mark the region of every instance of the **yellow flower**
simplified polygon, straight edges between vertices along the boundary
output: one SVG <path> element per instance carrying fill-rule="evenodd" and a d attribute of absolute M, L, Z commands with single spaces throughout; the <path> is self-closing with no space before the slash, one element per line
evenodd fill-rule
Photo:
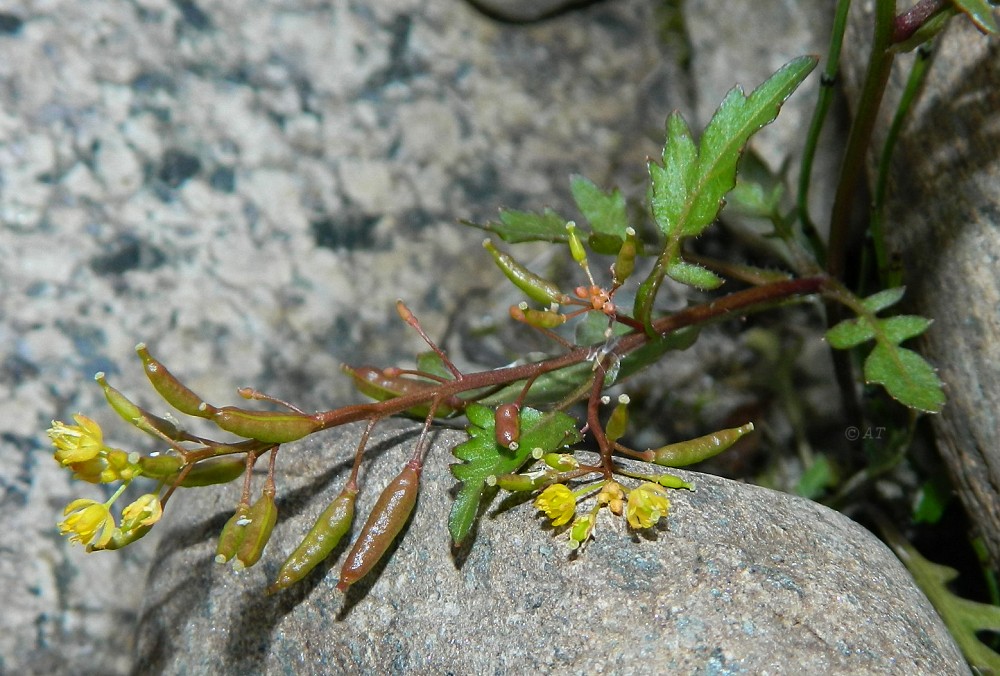
<path fill-rule="evenodd" d="M 670 503 L 666 496 L 667 492 L 664 488 L 654 483 L 646 482 L 631 491 L 628 495 L 626 511 L 626 516 L 630 526 L 635 529 L 649 528 L 656 524 L 659 520 L 667 515 Z"/>
<path fill-rule="evenodd" d="M 162 507 L 157 494 L 146 494 L 141 496 L 122 510 L 122 517 L 121 532 L 127 532 L 132 531 L 144 526 L 152 526 L 162 517 Z"/>
<path fill-rule="evenodd" d="M 115 526 L 115 520 L 111 514 L 109 505 L 88 499 L 77 499 L 70 503 L 64 510 L 65 519 L 59 524 L 61 534 L 66 535 L 72 534 L 70 539 L 86 546 L 93 541 L 96 547 L 103 547 L 111 539 Z"/>
<path fill-rule="evenodd" d="M 67 425 L 60 421 L 53 421 L 48 433 L 56 449 L 55 456 L 56 460 L 64 465 L 85 462 L 96 457 L 103 448 L 103 438 L 102 431 L 98 423 L 78 413 L 73 417 L 78 425 Z"/>
<path fill-rule="evenodd" d="M 551 521 L 553 526 L 560 526 L 570 522 L 575 512 L 576 497 L 570 489 L 563 484 L 553 484 L 540 493 L 534 501 L 536 508 L 544 512 Z"/>

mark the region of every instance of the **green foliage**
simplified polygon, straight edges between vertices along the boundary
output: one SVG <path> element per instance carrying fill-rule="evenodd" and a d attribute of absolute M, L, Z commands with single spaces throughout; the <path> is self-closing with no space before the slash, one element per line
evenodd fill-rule
<path fill-rule="evenodd" d="M 782 104 L 817 64 L 815 57 L 801 57 L 786 64 L 747 97 L 738 86 L 729 92 L 707 126 L 697 146 L 687 124 L 678 112 L 672 113 L 667 122 L 667 137 L 662 156 L 662 165 L 650 162 L 649 169 L 652 185 L 652 210 L 654 218 L 666 240 L 656 266 L 641 287 L 634 309 L 635 316 L 649 328 L 653 302 L 664 275 L 697 288 L 715 289 L 723 280 L 710 271 L 682 259 L 681 244 L 683 239 L 701 234 L 714 220 L 724 204 L 725 195 L 736 185 L 736 169 L 744 146 L 752 135 L 775 119 Z"/>
<path fill-rule="evenodd" d="M 993 10 L 987 0 L 952 0 L 952 3 L 962 12 L 967 15 L 982 32 L 994 35 L 998 33 L 998 27 L 993 14 Z"/>
<path fill-rule="evenodd" d="M 1000 655 L 981 642 L 977 636 L 977 632 L 986 631 L 1000 632 L 1000 607 L 972 601 L 955 595 L 946 585 L 958 577 L 958 573 L 955 569 L 931 562 L 925 558 L 893 528 L 883 523 L 882 530 L 889 544 L 910 572 L 917 584 L 930 601 L 955 639 L 970 665 L 987 673 L 1000 673 Z"/>
<path fill-rule="evenodd" d="M 899 346 L 901 342 L 922 334 L 931 324 L 930 320 L 919 316 L 903 315 L 880 319 L 874 314 L 901 300 L 904 288 L 884 290 L 865 299 L 856 308 L 862 313 L 856 319 L 844 320 L 828 330 L 825 336 L 833 348 L 849 349 L 875 339 L 876 345 L 864 362 L 865 379 L 869 383 L 881 384 L 891 396 L 910 408 L 935 413 L 940 411 L 945 401 L 942 385 L 933 368 L 917 353 Z"/>
<path fill-rule="evenodd" d="M 451 464 L 452 474 L 463 483 L 453 503 L 449 523 L 449 531 L 454 542 L 461 543 L 469 533 L 475 521 L 488 477 L 512 473 L 520 469 L 538 448 L 543 453 L 553 452 L 580 440 L 575 419 L 561 412 L 545 413 L 526 407 L 521 411 L 521 437 L 519 447 L 514 452 L 499 445 L 496 440 L 493 409 L 477 404 L 470 404 L 466 410 L 470 439 L 454 448 L 453 453 L 462 463 Z"/>

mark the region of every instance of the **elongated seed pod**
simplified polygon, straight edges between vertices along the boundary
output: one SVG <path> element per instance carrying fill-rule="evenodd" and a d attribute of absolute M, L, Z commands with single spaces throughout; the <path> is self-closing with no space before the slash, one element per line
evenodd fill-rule
<path fill-rule="evenodd" d="M 366 575 L 383 556 L 409 519 L 418 498 L 420 475 L 420 468 L 408 463 L 403 469 L 386 487 L 380 495 L 351 551 L 342 569 L 337 589 L 343 591 Z"/>
<path fill-rule="evenodd" d="M 525 303 L 525 307 L 514 305 L 510 306 L 509 313 L 513 320 L 526 323 L 537 328 L 545 328 L 550 329 L 555 328 L 565 323 L 567 319 L 566 315 L 546 310 L 537 310 L 528 308 Z"/>
<path fill-rule="evenodd" d="M 511 492 L 516 492 L 531 491 L 541 487 L 547 482 L 552 479 L 552 474 L 547 472 L 541 472 L 536 474 L 505 474 L 493 476 L 493 482 L 488 477 L 487 484 L 494 485 Z"/>
<path fill-rule="evenodd" d="M 349 531 L 353 521 L 356 496 L 358 491 L 354 483 L 350 483 L 321 514 L 311 529 L 281 567 L 276 580 L 267 590 L 269 594 L 286 588 L 305 577 L 315 566 L 322 562 L 339 543 L 345 534 Z"/>
<path fill-rule="evenodd" d="M 145 525 L 134 529 L 124 532 L 119 529 L 115 529 L 111 539 L 103 546 L 98 547 L 93 544 L 87 546 L 87 552 L 98 551 L 111 551 L 121 549 L 135 542 L 143 537 L 152 529 L 153 525 Z"/>
<path fill-rule="evenodd" d="M 651 449 L 653 463 L 671 467 L 680 467 L 696 463 L 712 457 L 726 450 L 734 444 L 741 438 L 755 429 L 752 422 L 740 427 L 723 430 L 694 439 L 669 445 L 656 449 Z"/>
<path fill-rule="evenodd" d="M 530 271 L 507 254 L 497 249 L 490 239 L 485 239 L 483 245 L 493 257 L 496 264 L 509 280 L 531 299 L 541 304 L 560 303 L 566 302 L 567 297 L 555 283 L 541 277 Z"/>
<path fill-rule="evenodd" d="M 576 226 L 575 222 L 571 221 L 566 224 L 566 227 L 571 255 L 576 262 L 582 266 L 586 267 L 587 263 L 587 256 L 582 242 L 576 230 Z"/>
<path fill-rule="evenodd" d="M 141 430 L 155 436 L 161 435 L 174 440 L 188 440 L 190 436 L 171 422 L 155 415 L 138 406 L 119 391 L 108 384 L 104 372 L 95 373 L 95 379 L 101 387 L 110 406 L 117 413 L 127 422 Z"/>
<path fill-rule="evenodd" d="M 612 267 L 613 283 L 616 286 L 620 286 L 633 274 L 635 267 L 635 261 L 638 249 L 635 230 L 630 227 L 626 229 L 626 237 L 618 253 L 615 261 Z"/>
<path fill-rule="evenodd" d="M 385 370 L 369 366 L 351 367 L 343 364 L 340 368 L 354 379 L 356 389 L 365 395 L 377 401 L 383 401 L 421 392 L 427 392 L 438 384 L 397 375 L 386 375 Z M 459 398 L 454 396 L 444 399 L 435 410 L 435 418 L 448 417 L 463 409 L 466 403 Z M 425 418 L 429 410 L 428 404 L 407 409 L 406 413 L 414 417 Z"/>
<path fill-rule="evenodd" d="M 253 411 L 227 406 L 216 410 L 211 419 L 219 428 L 245 438 L 258 440 L 267 443 L 284 443 L 297 440 L 319 430 L 322 422 L 311 415 L 280 411 Z"/>
<path fill-rule="evenodd" d="M 177 475 L 183 466 L 183 460 L 173 455 L 161 454 L 154 456 L 140 456 L 138 463 L 142 470 L 142 475 L 154 479 L 166 480 Z"/>
<path fill-rule="evenodd" d="M 514 403 L 499 405 L 494 413 L 495 435 L 497 444 L 511 450 L 517 450 L 520 436 L 520 406 Z"/>
<path fill-rule="evenodd" d="M 215 559 L 217 563 L 226 563 L 236 555 L 237 550 L 245 535 L 246 527 L 249 522 L 249 505 L 241 503 L 237 508 L 234 514 L 223 527 L 219 537 Z"/>
<path fill-rule="evenodd" d="M 551 452 L 545 454 L 542 458 L 546 465 L 558 471 L 564 472 L 574 470 L 579 468 L 579 461 L 570 453 L 563 453 Z"/>
<path fill-rule="evenodd" d="M 135 349 L 144 365 L 144 371 L 154 388 L 166 402 L 179 411 L 188 415 L 205 418 L 210 418 L 216 409 L 209 405 L 198 395 L 181 383 L 165 366 L 150 355 L 144 343 L 138 343 Z"/>
<path fill-rule="evenodd" d="M 618 403 L 610 416 L 605 428 L 605 432 L 607 439 L 613 442 L 624 436 L 629 421 L 628 404 L 631 402 L 627 395 L 623 394 L 618 397 Z"/>
<path fill-rule="evenodd" d="M 238 457 L 226 457 L 224 458 L 214 458 L 203 460 L 194 465 L 183 478 L 179 485 L 183 487 L 201 487 L 228 483 L 242 476 L 246 466 L 244 458 Z M 168 483 L 173 483 L 179 472 L 163 479 Z"/>
<path fill-rule="evenodd" d="M 252 566 L 259 560 L 266 545 L 270 538 L 277 516 L 277 510 L 273 494 L 265 491 L 258 500 L 250 508 L 247 517 L 250 522 L 246 524 L 243 536 L 237 547 L 234 565 L 238 568 L 248 568 Z"/>

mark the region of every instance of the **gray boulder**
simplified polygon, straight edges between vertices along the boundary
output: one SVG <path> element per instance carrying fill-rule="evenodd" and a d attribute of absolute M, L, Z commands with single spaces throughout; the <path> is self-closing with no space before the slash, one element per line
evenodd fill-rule
<path fill-rule="evenodd" d="M 343 483 L 359 430 L 337 430 L 281 451 L 279 489 L 280 520 L 259 565 L 239 573 L 213 562 L 215 537 L 238 499 L 238 486 L 181 493 L 167 515 L 138 626 L 136 671 L 142 673 L 626 673 L 956 674 L 969 672 L 946 630 L 894 555 L 868 532 L 839 513 L 795 497 L 706 475 L 677 472 L 696 484 L 696 492 L 673 491 L 669 527 L 636 536 L 627 532 L 619 519 L 601 516 L 595 538 L 579 556 L 570 556 L 565 534 L 552 533 L 528 502 L 496 514 L 495 503 L 482 519 L 471 547 L 452 552 L 446 525 L 454 479 L 448 473 L 449 446 L 463 438 L 457 431 L 440 431 L 427 463 L 421 499 L 404 538 L 385 563 L 343 595 L 335 589 L 344 546 L 298 586 L 272 596 L 264 595 L 280 564 Z M 418 431 L 412 424 L 387 422 L 375 437 L 358 506 L 361 520 L 381 489 L 407 459 Z"/>

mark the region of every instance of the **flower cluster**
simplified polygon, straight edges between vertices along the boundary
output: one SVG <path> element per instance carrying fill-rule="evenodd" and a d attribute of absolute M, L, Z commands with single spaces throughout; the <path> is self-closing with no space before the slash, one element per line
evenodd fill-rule
<path fill-rule="evenodd" d="M 592 536 L 599 511 L 604 507 L 617 516 L 624 514 L 630 527 L 637 530 L 651 528 L 668 514 L 670 505 L 666 489 L 661 485 L 647 481 L 632 489 L 627 489 L 615 480 L 605 480 L 596 485 L 591 484 L 574 491 L 564 484 L 559 483 L 548 486 L 535 498 L 534 505 L 547 516 L 555 528 L 573 521 L 569 535 L 569 545 L 571 549 L 577 549 Z M 589 513 L 576 516 L 576 507 L 579 499 L 592 492 L 599 487 L 594 506 Z"/>
<path fill-rule="evenodd" d="M 64 510 L 64 518 L 59 524 L 60 533 L 92 550 L 117 549 L 142 537 L 162 517 L 162 505 L 158 495 L 152 493 L 143 495 L 122 509 L 120 527 L 110 509 L 132 481 L 143 473 L 138 455 L 106 446 L 103 440 L 103 433 L 98 423 L 88 417 L 78 414 L 74 416 L 75 426 L 54 420 L 48 434 L 55 448 L 55 460 L 74 473 L 72 477 L 93 483 L 122 483 L 109 500 L 102 502 L 85 498 L 73 500 Z"/>

